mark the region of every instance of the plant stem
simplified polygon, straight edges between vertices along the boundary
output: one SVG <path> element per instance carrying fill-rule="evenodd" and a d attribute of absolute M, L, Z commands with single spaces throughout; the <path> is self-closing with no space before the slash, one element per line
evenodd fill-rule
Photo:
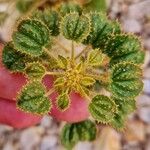
<path fill-rule="evenodd" d="M 84 53 L 88 50 L 90 46 L 89 45 L 85 47 L 75 58 L 76 59 L 77 59 Z"/>
<path fill-rule="evenodd" d="M 54 38 L 55 43 L 59 45 L 67 54 L 69 51 L 65 46 L 64 48 L 64 45 L 57 40 L 58 39 Z"/>
<path fill-rule="evenodd" d="M 43 46 L 43 50 L 47 53 L 49 57 L 53 57 L 52 56 L 48 49 L 44 47 Z"/>
<path fill-rule="evenodd" d="M 93 74 L 87 74 L 87 76 L 91 77 L 103 83 L 104 84 L 108 84 L 109 82 L 109 78 L 108 74 L 103 74 L 99 75 Z"/>
<path fill-rule="evenodd" d="M 74 62 L 75 49 L 74 48 L 74 41 L 72 41 L 72 47 L 71 51 L 72 49 L 71 54 L 71 58 L 73 61 Z"/>
<path fill-rule="evenodd" d="M 52 94 L 55 90 L 56 89 L 52 88 L 45 94 L 46 97 Z"/>
<path fill-rule="evenodd" d="M 48 75 L 59 76 L 60 76 L 64 74 L 63 72 L 47 72 L 44 74 Z"/>

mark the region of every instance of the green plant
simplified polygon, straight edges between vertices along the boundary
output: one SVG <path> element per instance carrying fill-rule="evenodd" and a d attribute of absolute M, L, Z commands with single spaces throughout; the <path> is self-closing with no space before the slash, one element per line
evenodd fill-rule
<path fill-rule="evenodd" d="M 108 124 L 117 129 L 123 129 L 128 114 L 135 110 L 135 97 L 138 96 L 142 89 L 143 85 L 141 78 L 142 74 L 141 66 L 144 59 L 144 53 L 143 53 L 140 40 L 135 36 L 131 34 L 126 34 L 122 32 L 119 23 L 116 21 L 110 21 L 105 15 L 98 12 L 92 12 L 88 13 L 83 10 L 79 5 L 70 3 L 64 3 L 56 10 L 47 9 L 43 11 L 37 11 L 28 18 L 20 21 L 12 36 L 12 41 L 6 44 L 4 48 L 2 57 L 4 65 L 12 72 L 20 72 L 24 74 L 28 77 L 28 82 L 18 94 L 17 103 L 17 109 L 34 114 L 43 115 L 47 114 L 53 106 L 48 96 L 57 91 L 58 95 L 56 104 L 59 110 L 63 112 L 69 108 L 71 101 L 70 96 L 69 96 L 72 91 L 80 94 L 81 96 L 86 98 L 89 103 L 89 111 L 94 120 L 98 123 Z M 63 144 L 70 150 L 79 140 L 93 140 L 96 136 L 96 128 L 94 123 L 88 120 L 80 123 L 67 124 L 64 128 L 61 136 Z M 42 80 L 45 75 L 50 75 L 54 77 L 54 86 L 48 92 L 42 82 Z M 64 47 L 59 39 L 60 38 L 68 42 L 67 47 Z M 59 46 L 57 54 L 53 49 L 55 45 Z M 77 46 L 84 47 L 80 52 L 77 52 Z"/>

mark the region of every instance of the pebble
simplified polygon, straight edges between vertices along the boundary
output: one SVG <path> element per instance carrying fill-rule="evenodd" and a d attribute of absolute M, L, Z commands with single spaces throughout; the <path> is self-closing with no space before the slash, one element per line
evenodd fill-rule
<path fill-rule="evenodd" d="M 137 99 L 137 105 L 139 109 L 144 106 L 150 106 L 150 97 L 147 95 L 140 95 Z"/>
<path fill-rule="evenodd" d="M 95 146 L 95 150 L 120 150 L 121 148 L 120 139 L 121 141 L 121 136 L 113 129 L 109 127 L 104 127 L 106 128 L 103 128 L 98 139 L 97 140 Z"/>
<path fill-rule="evenodd" d="M 146 78 L 150 80 L 150 67 L 146 69 L 145 68 L 143 75 L 144 73 L 143 77 L 144 75 L 144 78 Z"/>
<path fill-rule="evenodd" d="M 150 38 L 146 38 L 148 39 L 145 39 L 144 44 L 145 48 L 149 50 L 150 50 Z"/>
<path fill-rule="evenodd" d="M 12 142 L 7 142 L 3 149 L 1 150 L 16 150 L 16 149 Z"/>
<path fill-rule="evenodd" d="M 143 19 L 144 16 L 148 16 L 150 13 L 150 1 L 149 0 L 145 0 L 145 1 L 134 4 L 129 6 L 128 17 L 130 18 L 139 19 Z"/>
<path fill-rule="evenodd" d="M 79 142 L 74 148 L 74 150 L 93 150 L 92 146 L 93 144 L 89 142 Z"/>
<path fill-rule="evenodd" d="M 141 121 L 131 120 L 129 121 L 128 121 L 126 129 L 124 133 L 125 140 L 128 142 L 130 142 L 133 141 L 131 142 L 139 141 L 141 142 L 145 140 L 145 127 L 144 125 Z"/>
<path fill-rule="evenodd" d="M 51 117 L 49 116 L 44 116 L 41 121 L 41 126 L 44 128 L 50 128 L 52 125 L 52 121 L 53 121 Z"/>
<path fill-rule="evenodd" d="M 150 124 L 150 106 L 148 107 L 143 107 L 139 109 L 139 114 L 138 112 L 140 119 L 146 123 Z"/>
<path fill-rule="evenodd" d="M 43 133 L 42 128 L 38 127 L 30 127 L 32 128 L 25 129 L 21 134 L 20 138 L 21 150 L 33 150 L 39 143 L 40 142 L 42 133 Z"/>
<path fill-rule="evenodd" d="M 147 68 L 150 63 L 150 51 L 146 51 L 145 54 L 145 58 L 143 66 L 143 68 L 147 69 Z"/>
<path fill-rule="evenodd" d="M 57 136 L 52 136 L 48 135 L 50 136 L 46 136 L 42 139 L 41 144 L 40 148 L 41 146 L 40 150 L 54 150 L 54 148 L 57 144 L 58 143 L 58 139 Z"/>
<path fill-rule="evenodd" d="M 141 25 L 137 20 L 133 19 L 126 19 L 125 21 L 124 19 L 123 26 L 124 31 L 129 32 L 136 33 L 140 33 L 142 29 L 142 26 Z"/>
<path fill-rule="evenodd" d="M 146 79 L 143 80 L 144 86 L 143 91 L 145 92 L 143 93 L 150 94 L 150 80 Z"/>
<path fill-rule="evenodd" d="M 124 145 L 122 150 L 141 150 L 140 144 L 137 142 L 130 142 Z"/>
<path fill-rule="evenodd" d="M 145 150 L 150 150 L 150 137 L 148 141 L 149 142 L 147 142 Z"/>

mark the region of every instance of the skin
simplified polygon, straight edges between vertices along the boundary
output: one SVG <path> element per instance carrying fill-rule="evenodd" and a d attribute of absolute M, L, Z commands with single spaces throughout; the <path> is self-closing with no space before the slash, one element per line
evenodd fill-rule
<path fill-rule="evenodd" d="M 42 117 L 43 116 L 38 116 L 20 111 L 16 107 L 16 100 L 17 94 L 23 86 L 24 85 L 26 84 L 27 80 L 24 75 L 17 73 L 10 73 L 3 65 L 1 60 L 1 56 L 3 47 L 3 45 L 0 45 L 0 123 L 9 125 L 15 128 L 24 128 L 39 123 Z M 51 96 L 50 94 L 50 99 L 52 102 L 52 108 L 50 112 L 49 111 L 49 115 L 60 121 L 66 121 L 71 123 L 78 122 L 82 121 L 88 118 L 89 114 L 87 107 L 88 107 L 88 101 L 83 98 L 78 94 L 73 92 L 70 95 L 71 102 L 70 104 L 70 108 L 63 112 L 59 111 L 55 105 L 57 97 L 57 93 L 55 91 Z M 45 85 L 47 89 L 49 89 L 53 87 L 53 81 L 54 81 L 52 76 L 45 76 L 43 80 L 43 82 Z"/>

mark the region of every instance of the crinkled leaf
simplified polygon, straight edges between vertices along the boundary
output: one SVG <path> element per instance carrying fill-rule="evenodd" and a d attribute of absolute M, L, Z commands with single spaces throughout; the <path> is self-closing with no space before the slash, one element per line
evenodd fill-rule
<path fill-rule="evenodd" d="M 93 118 L 97 121 L 103 123 L 109 123 L 113 118 L 116 111 L 116 105 L 109 97 L 102 95 L 98 95 L 94 97 L 89 105 L 89 110 Z"/>
<path fill-rule="evenodd" d="M 70 104 L 70 102 L 69 95 L 65 92 L 63 93 L 62 94 L 58 96 L 57 101 L 57 106 L 59 110 L 64 111 L 68 109 Z"/>
<path fill-rule="evenodd" d="M 37 79 L 41 80 L 45 73 L 45 71 L 46 71 L 44 66 L 38 62 L 34 62 L 32 63 L 28 63 L 26 66 L 25 71 L 29 78 L 32 79 L 36 79 L 39 80 Z"/>
<path fill-rule="evenodd" d="M 121 63 L 114 65 L 112 69 L 111 70 L 111 78 L 110 89 L 114 96 L 120 98 L 133 98 L 137 96 L 141 91 L 143 87 L 143 82 L 142 84 L 141 77 L 142 71 L 139 66 L 135 65 L 131 63 L 123 62 L 125 63 Z"/>
<path fill-rule="evenodd" d="M 62 3 L 62 4 L 59 9 L 60 14 L 63 16 L 64 16 L 69 13 L 75 12 L 81 14 L 82 12 L 82 11 L 81 7 L 77 4 L 71 2 L 69 3 Z"/>
<path fill-rule="evenodd" d="M 83 77 L 81 81 L 81 84 L 84 86 L 91 86 L 95 83 L 95 79 L 94 79 L 90 77 Z"/>
<path fill-rule="evenodd" d="M 117 112 L 116 112 L 114 117 L 110 124 L 115 128 L 119 130 L 123 130 L 125 127 L 125 123 L 127 119 L 127 115 L 132 112 L 136 109 L 136 101 L 133 99 L 123 99 L 113 98 L 118 108 L 117 107 Z"/>
<path fill-rule="evenodd" d="M 45 96 L 46 92 L 46 90 L 44 86 L 40 82 L 35 80 L 35 81 L 28 83 L 21 91 L 18 97 L 17 104 L 17 106 L 20 110 L 34 114 L 37 114 L 42 115 L 46 114 L 50 111 L 51 107 L 51 104 L 49 98 Z"/>
<path fill-rule="evenodd" d="M 79 123 L 70 124 L 66 124 L 63 129 L 61 135 L 61 141 L 64 146 L 68 149 L 72 149 L 75 145 L 76 144 L 80 141 L 93 141 L 96 137 L 96 130 L 97 132 L 95 124 L 89 120 L 87 120 Z"/>
<path fill-rule="evenodd" d="M 89 96 L 89 89 L 84 86 L 80 85 L 77 85 L 76 89 L 75 90 L 79 93 L 80 93 L 81 96 L 86 97 L 87 97 L 88 94 Z"/>
<path fill-rule="evenodd" d="M 59 87 L 63 86 L 65 82 L 64 78 L 62 77 L 60 77 L 56 79 L 54 83 L 54 85 L 56 88 Z"/>
<path fill-rule="evenodd" d="M 17 29 L 13 34 L 12 39 L 13 37 L 14 46 L 17 50 L 23 53 L 25 53 L 34 56 L 38 56 L 42 55 L 43 51 L 43 47 L 47 47 L 46 46 L 50 41 L 50 33 L 48 29 L 44 24 L 39 21 L 35 20 L 27 19 L 22 21 L 21 21 Z"/>
<path fill-rule="evenodd" d="M 123 130 L 125 128 L 126 116 L 123 115 L 119 113 L 116 113 L 114 117 L 110 123 L 112 127 L 118 130 Z"/>
<path fill-rule="evenodd" d="M 105 48 L 103 52 L 107 54 L 107 55 L 111 57 L 111 61 L 110 64 L 115 64 L 122 61 L 127 61 L 132 62 L 138 64 L 142 64 L 144 60 L 144 52 L 140 50 L 142 49 L 142 48 L 140 40 L 135 36 L 126 34 L 120 34 L 113 36 L 109 41 Z"/>
<path fill-rule="evenodd" d="M 68 64 L 68 60 L 64 57 L 60 55 L 58 55 L 58 62 L 57 60 L 58 64 L 58 68 L 59 67 L 63 69 L 67 69 Z"/>
<path fill-rule="evenodd" d="M 33 18 L 38 19 L 45 23 L 49 29 L 51 33 L 52 36 L 57 36 L 59 33 L 59 24 L 60 18 L 57 12 L 50 9 L 46 9 L 43 11 L 35 11 L 35 12 L 32 17 Z"/>
<path fill-rule="evenodd" d="M 34 0 L 17 0 L 16 6 L 18 10 L 22 13 L 24 13 L 28 11 L 32 6 L 34 4 Z"/>
<path fill-rule="evenodd" d="M 95 48 L 99 48 L 103 50 L 105 46 L 108 41 L 109 38 L 111 38 L 111 36 L 117 34 L 121 32 L 120 26 L 118 22 L 114 21 L 114 22 L 108 20 L 106 16 L 106 15 L 99 13 L 97 13 L 93 12 L 95 13 L 90 13 L 91 23 L 91 31 L 89 35 L 85 41 L 83 42 L 87 44 L 93 44 L 91 45 Z"/>
<path fill-rule="evenodd" d="M 94 50 L 90 51 L 87 58 L 87 62 L 89 65 L 94 67 L 99 66 L 102 64 L 103 59 L 103 55 L 99 49 Z"/>
<path fill-rule="evenodd" d="M 144 63 L 145 53 L 144 51 L 138 50 L 140 51 L 131 52 L 127 54 L 125 54 L 121 56 L 115 56 L 111 58 L 110 63 L 111 66 L 118 63 L 123 62 L 125 61 L 130 62 L 137 64 L 143 64 Z"/>
<path fill-rule="evenodd" d="M 136 110 L 136 103 L 135 99 L 123 99 L 113 98 L 113 99 L 118 107 L 118 112 L 120 112 L 124 115 L 127 115 L 131 113 L 135 110 Z"/>
<path fill-rule="evenodd" d="M 90 2 L 85 5 L 84 6 L 86 10 L 91 11 L 89 10 L 97 11 L 101 11 L 106 12 L 106 1 L 104 0 L 91 0 Z"/>
<path fill-rule="evenodd" d="M 61 24 L 61 31 L 65 38 L 68 39 L 73 40 L 77 42 L 82 42 L 88 35 L 90 31 L 90 21 L 88 17 L 84 15 L 79 16 L 79 14 L 77 13 L 71 13 L 69 14 L 68 14 L 62 19 Z"/>
<path fill-rule="evenodd" d="M 3 50 L 2 56 L 2 60 L 3 64 L 7 67 L 6 68 L 12 71 L 18 72 L 22 72 L 24 70 L 26 61 L 27 61 L 27 57 L 23 54 L 22 54 L 14 49 L 14 47 L 12 43 L 11 42 L 7 43 L 7 46 L 6 44 Z"/>

